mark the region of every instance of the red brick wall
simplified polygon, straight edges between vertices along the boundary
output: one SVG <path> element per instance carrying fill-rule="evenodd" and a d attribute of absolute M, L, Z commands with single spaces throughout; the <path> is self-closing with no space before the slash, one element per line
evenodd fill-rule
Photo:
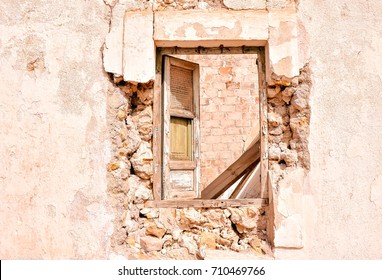
<path fill-rule="evenodd" d="M 243 153 L 244 144 L 251 130 L 259 120 L 259 101 L 257 67 L 255 54 L 239 54 L 229 55 L 226 54 L 222 55 L 178 55 L 177 57 L 200 64 L 200 109 L 201 155 L 201 189 L 205 188 L 212 181 Z"/>

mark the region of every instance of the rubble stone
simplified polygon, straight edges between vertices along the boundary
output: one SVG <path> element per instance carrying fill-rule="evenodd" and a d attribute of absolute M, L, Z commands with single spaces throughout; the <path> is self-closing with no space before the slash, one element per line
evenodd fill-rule
<path fill-rule="evenodd" d="M 179 241 L 179 245 L 187 249 L 189 253 L 190 254 L 195 255 L 198 249 L 197 243 L 194 237 L 195 236 L 193 236 L 189 234 L 184 234 L 180 236 Z"/>
<path fill-rule="evenodd" d="M 216 235 L 212 233 L 208 232 L 204 231 L 206 232 L 202 232 L 200 236 L 199 248 L 204 247 L 211 249 L 215 249 L 216 247 Z"/>
<path fill-rule="evenodd" d="M 155 237 L 149 236 L 145 236 L 140 238 L 140 244 L 142 249 L 146 252 L 158 251 L 162 250 L 162 245 L 163 241 L 160 239 Z"/>
<path fill-rule="evenodd" d="M 126 127 L 125 126 L 126 131 L 126 135 L 123 140 L 123 145 L 126 149 L 126 154 L 131 154 L 135 152 L 139 147 L 141 143 L 141 139 L 139 133 L 136 128 L 136 127 L 131 118 L 132 117 L 127 117 L 125 121 Z"/>
<path fill-rule="evenodd" d="M 143 179 L 152 179 L 153 171 L 153 156 L 150 144 L 147 142 L 142 141 L 138 149 L 133 155 L 130 160 L 135 173 L 135 174 Z"/>
<path fill-rule="evenodd" d="M 146 218 L 151 219 L 158 218 L 159 216 L 159 210 L 154 208 L 144 208 L 140 210 L 140 213 L 146 217 Z"/>
<path fill-rule="evenodd" d="M 159 238 L 161 238 L 165 235 L 166 231 L 166 229 L 161 224 L 157 223 L 150 223 L 146 228 L 146 233 L 147 235 L 151 235 L 155 236 Z"/>
<path fill-rule="evenodd" d="M 152 127 L 153 129 L 152 119 L 153 115 L 152 114 L 152 108 L 151 106 L 147 106 L 141 111 L 135 111 L 132 116 L 132 119 L 136 126 L 140 134 L 141 138 L 145 141 L 149 141 L 152 137 Z"/>
<path fill-rule="evenodd" d="M 133 175 L 132 175 L 128 178 L 127 182 L 129 190 L 128 193 L 129 201 L 131 202 L 135 202 L 136 204 L 141 203 L 142 203 L 147 200 L 152 198 L 152 193 L 150 189 L 146 186 L 147 184 L 137 176 Z"/>

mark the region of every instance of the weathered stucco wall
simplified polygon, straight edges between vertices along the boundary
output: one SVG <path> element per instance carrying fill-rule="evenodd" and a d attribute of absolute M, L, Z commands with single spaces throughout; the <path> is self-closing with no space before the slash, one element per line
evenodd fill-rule
<path fill-rule="evenodd" d="M 101 49 L 108 31 L 110 11 L 103 1 L 48 1 L 36 0 L 32 1 L 0 1 L 0 90 L 0 225 L 0 259 L 103 258 L 108 258 L 113 215 L 107 199 L 106 166 L 108 159 L 108 136 L 106 128 L 106 99 L 109 83 L 107 74 L 103 71 Z"/>
<path fill-rule="evenodd" d="M 108 192 L 113 192 L 113 184 L 107 176 L 106 165 L 111 162 L 110 153 L 114 146 L 108 143 L 113 135 L 108 134 L 112 122 L 119 124 L 117 114 L 126 101 L 120 90 L 112 86 L 103 70 L 101 50 L 109 29 L 109 18 L 114 17 L 110 35 L 106 39 L 106 53 L 114 50 L 123 37 L 123 15 L 126 10 L 147 9 L 147 1 L 94 1 L 80 2 L 71 0 L 52 3 L 41 0 L 29 1 L 2 1 L 0 5 L 0 86 L 2 93 L 0 100 L 0 184 L 1 188 L 0 199 L 0 258 L 106 258 L 112 256 L 112 239 L 114 210 L 124 204 L 122 196 L 108 197 Z M 382 258 L 382 244 L 379 239 L 382 228 L 382 149 L 380 144 L 381 96 L 382 59 L 379 54 L 382 44 L 381 23 L 382 2 L 362 0 L 352 3 L 344 0 L 334 1 L 257 1 L 248 1 L 268 10 L 270 14 L 259 17 L 258 34 L 269 34 L 263 23 L 279 28 L 278 17 L 271 18 L 275 11 L 294 2 L 299 2 L 296 19 L 286 14 L 283 22 L 298 22 L 298 63 L 281 59 L 297 42 L 287 42 L 272 53 L 269 60 L 278 62 L 274 70 L 282 70 L 285 62 L 300 68 L 308 62 L 311 70 L 312 87 L 310 98 L 310 133 L 309 137 L 310 171 L 302 183 L 287 177 L 283 189 L 289 191 L 297 182 L 299 188 L 296 202 L 285 206 L 287 210 L 293 208 L 304 222 L 297 232 L 300 249 L 275 249 L 276 258 Z M 154 9 L 162 13 L 182 9 L 198 9 L 202 10 L 227 8 L 217 1 L 155 1 Z M 119 54 L 110 57 L 120 57 L 104 67 L 110 72 L 123 74 L 122 52 L 121 48 Z M 233 1 L 223 1 L 232 9 L 242 9 Z M 268 39 L 282 42 L 284 37 Z M 108 5 L 114 6 L 112 16 Z M 153 78 L 153 71 L 146 75 Z M 152 62 L 150 53 L 147 62 Z"/>
<path fill-rule="evenodd" d="M 349 258 L 353 259 L 364 258 L 382 258 L 382 244 L 380 239 L 382 227 L 382 157 L 381 138 L 382 102 L 381 98 L 382 78 L 382 58 L 379 53 L 382 46 L 381 14 L 382 8 L 382 1 L 359 1 L 351 2 L 342 1 L 300 1 L 298 12 L 300 19 L 300 35 L 304 35 L 300 41 L 300 59 L 310 59 L 312 72 L 313 88 L 311 98 L 311 125 L 309 143 L 311 160 L 310 183 L 304 187 L 304 248 L 299 251 L 284 252 L 279 250 L 278 258 Z M 306 44 L 309 43 L 310 55 L 304 56 Z"/>

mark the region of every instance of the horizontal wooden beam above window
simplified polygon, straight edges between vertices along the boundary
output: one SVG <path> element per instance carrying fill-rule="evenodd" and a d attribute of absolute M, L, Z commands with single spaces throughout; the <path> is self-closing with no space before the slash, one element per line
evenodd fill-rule
<path fill-rule="evenodd" d="M 232 207 L 259 206 L 257 207 L 264 206 L 268 206 L 268 199 L 256 198 L 258 199 L 230 199 L 220 200 L 212 199 L 214 200 L 206 199 L 182 200 L 173 200 L 151 201 L 145 201 L 145 208 L 185 208 L 189 207 L 196 208 L 223 208 Z"/>

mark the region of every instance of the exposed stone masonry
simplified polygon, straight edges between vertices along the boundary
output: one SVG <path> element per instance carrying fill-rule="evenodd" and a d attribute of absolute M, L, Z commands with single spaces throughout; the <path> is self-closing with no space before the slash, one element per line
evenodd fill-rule
<path fill-rule="evenodd" d="M 144 202 L 153 198 L 152 189 L 153 161 L 152 146 L 152 119 L 153 83 L 143 84 L 131 84 L 117 81 L 118 87 L 111 87 L 109 93 L 109 123 L 114 155 L 108 167 L 109 175 L 109 190 L 115 204 L 116 217 L 115 230 L 113 237 L 113 245 L 115 250 L 131 258 L 169 257 L 178 259 L 203 257 L 203 248 L 239 251 L 253 251 L 259 253 L 270 252 L 266 239 L 267 208 L 246 207 L 222 209 L 218 208 L 204 209 L 187 208 L 183 209 L 153 209 L 144 207 Z M 269 156 L 269 166 L 276 184 L 286 173 L 299 167 L 309 169 L 309 157 L 306 138 L 309 132 L 310 107 L 309 102 L 310 78 L 308 65 L 302 69 L 299 77 L 289 78 L 273 76 L 273 80 L 268 89 Z"/>
<path fill-rule="evenodd" d="M 310 166 L 310 160 L 307 141 L 309 132 L 310 114 L 310 110 L 309 99 L 311 83 L 309 66 L 307 64 L 300 72 L 300 76 L 292 78 L 280 77 L 273 75 L 267 91 L 268 103 L 268 137 L 269 145 L 268 150 L 269 166 L 276 181 L 281 178 L 283 173 L 293 169 L 299 167 L 309 170 Z"/>
<path fill-rule="evenodd" d="M 112 244 L 115 250 L 131 258 L 142 258 L 142 253 L 147 257 L 154 256 L 164 258 L 189 258 L 203 257 L 203 249 L 216 249 L 240 251 L 249 251 L 260 254 L 271 253 L 266 241 L 266 207 L 262 208 L 254 207 L 199 209 L 190 208 L 180 209 L 153 209 L 144 207 L 144 202 L 153 198 L 152 185 L 153 166 L 152 141 L 152 118 L 153 84 L 134 84 L 117 81 L 119 87 L 111 87 L 109 91 L 109 124 L 112 142 L 113 157 L 108 165 L 109 191 L 113 201 L 117 219 L 115 223 L 115 230 Z"/>

